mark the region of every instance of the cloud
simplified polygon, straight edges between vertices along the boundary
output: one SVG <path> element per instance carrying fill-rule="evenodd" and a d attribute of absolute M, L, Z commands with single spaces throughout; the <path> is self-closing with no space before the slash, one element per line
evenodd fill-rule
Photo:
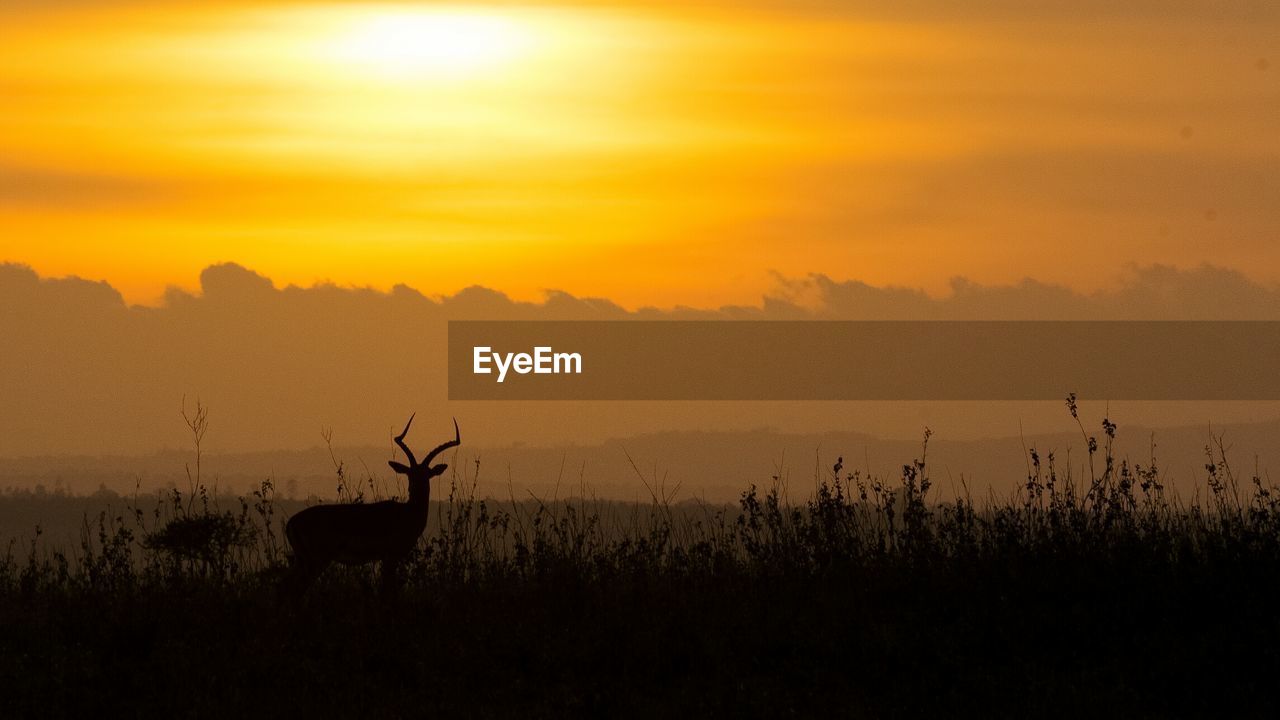
<path fill-rule="evenodd" d="M 144 452 L 185 443 L 176 413 L 183 396 L 213 405 L 219 448 L 249 450 L 313 446 L 321 426 L 335 427 L 339 437 L 374 443 L 369 431 L 416 410 L 421 416 L 463 414 L 475 437 L 488 433 L 492 443 L 516 438 L 560 442 L 665 428 L 760 427 L 791 415 L 818 429 L 852 421 L 848 405 L 821 409 L 783 404 L 628 404 L 622 413 L 616 405 L 577 403 L 504 404 L 447 402 L 444 348 L 449 319 L 1069 319 L 1280 319 L 1280 289 L 1255 283 L 1237 271 L 1208 265 L 1187 269 L 1158 265 L 1128 268 L 1116 288 L 1089 294 L 1029 279 L 1012 285 L 988 286 L 957 277 L 946 295 L 935 297 L 910 287 L 880 287 L 824 274 L 778 279 L 777 289 L 755 306 L 626 310 L 606 298 L 583 298 L 564 291 L 549 291 L 541 302 L 516 301 L 498 290 L 477 286 L 438 298 L 401 284 L 389 291 L 325 284 L 277 287 L 269 278 L 230 262 L 205 269 L 198 294 L 172 289 L 159 307 L 129 306 L 109 283 L 73 278 L 43 278 L 25 265 L 0 264 L 0 455 L 29 455 L 44 452 Z M 914 430 L 919 418 L 906 409 L 901 422 Z M 886 409 L 874 410 L 880 429 Z"/>
<path fill-rule="evenodd" d="M 107 313 L 123 313 L 126 309 L 123 296 L 106 282 L 85 280 L 78 277 L 54 278 L 41 278 L 28 266 L 12 263 L 0 263 L 0 303 L 9 309 L 9 318 L 28 313 L 35 319 L 41 317 L 60 318 L 79 316 L 98 318 Z"/>
<path fill-rule="evenodd" d="M 242 302 L 269 301 L 275 294 L 275 284 L 268 278 L 234 263 L 224 263 L 208 267 L 200 273 L 200 285 L 203 296 L 210 302 L 228 301 L 237 303 Z"/>
<path fill-rule="evenodd" d="M 794 295 L 811 294 L 817 299 L 811 314 L 824 319 L 1049 320 L 1280 320 L 1280 287 L 1263 285 L 1252 281 L 1238 271 L 1205 264 L 1190 270 L 1159 264 L 1147 266 L 1128 265 L 1119 286 L 1085 295 L 1061 285 L 1047 284 L 1029 278 L 1012 285 L 985 286 L 961 277 L 952 279 L 948 296 L 933 298 L 919 290 L 897 287 L 875 287 L 855 280 L 837 281 L 818 273 L 804 279 L 788 281 L 786 292 Z"/>

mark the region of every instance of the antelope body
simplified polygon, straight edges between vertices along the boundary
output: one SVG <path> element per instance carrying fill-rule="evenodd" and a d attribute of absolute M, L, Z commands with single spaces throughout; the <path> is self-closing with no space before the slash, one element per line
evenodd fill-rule
<path fill-rule="evenodd" d="M 400 566 L 413 550 L 427 523 L 429 512 L 430 480 L 447 470 L 447 464 L 431 465 L 436 456 L 445 450 L 460 445 L 460 433 L 455 419 L 455 438 L 434 448 L 420 464 L 404 441 L 413 420 L 411 416 L 403 431 L 395 440 L 409 462 L 408 466 L 394 461 L 388 462 L 392 469 L 408 477 L 409 495 L 407 502 L 393 501 L 312 506 L 297 513 L 286 523 L 286 535 L 293 552 L 292 565 L 285 589 L 299 596 L 333 562 L 347 565 L 381 562 L 380 573 L 384 586 L 393 587 L 397 584 Z"/>

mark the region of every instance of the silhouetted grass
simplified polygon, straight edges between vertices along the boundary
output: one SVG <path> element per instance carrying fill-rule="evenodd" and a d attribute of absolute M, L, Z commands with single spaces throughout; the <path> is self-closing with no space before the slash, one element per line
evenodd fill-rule
<path fill-rule="evenodd" d="M 75 553 L 13 547 L 0 565 L 0 679 L 8 716 L 89 714 L 399 716 L 431 713 L 468 716 L 780 714 L 1078 716 L 1273 715 L 1280 646 L 1277 581 L 1280 564 L 1280 495 L 1259 476 L 1238 477 L 1219 444 L 1206 448 L 1204 493 L 1185 500 L 1166 491 L 1154 459 L 1135 465 L 1111 455 L 1115 426 L 1104 420 L 1100 441 L 1081 429 L 1088 456 L 1075 471 L 1029 448 L 1027 480 L 1014 498 L 933 500 L 926 449 L 892 481 L 834 467 L 805 502 L 788 503 L 783 487 L 747 488 L 734 508 L 672 502 L 658 488 L 649 507 L 575 499 L 551 502 L 480 499 L 458 475 L 410 566 L 408 585 L 397 595 L 380 595 L 370 568 L 332 569 L 300 604 L 282 602 L 275 593 L 288 559 L 270 482 L 229 509 L 194 485 L 194 494 L 173 491 L 165 503 L 92 519 Z"/>

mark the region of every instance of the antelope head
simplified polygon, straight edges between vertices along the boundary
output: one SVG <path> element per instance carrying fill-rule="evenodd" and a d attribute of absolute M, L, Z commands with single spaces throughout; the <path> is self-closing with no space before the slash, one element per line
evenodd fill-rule
<path fill-rule="evenodd" d="M 411 498 L 420 494 L 425 497 L 429 492 L 430 480 L 442 474 L 449 466 L 444 463 L 432 465 L 433 460 L 443 451 L 460 445 L 460 432 L 455 418 L 455 438 L 436 447 L 419 463 L 414 454 L 404 441 L 416 413 L 410 418 L 401 434 L 394 438 L 395 442 L 405 454 L 408 465 L 395 461 L 389 461 L 389 466 L 397 473 L 407 475 Z"/>

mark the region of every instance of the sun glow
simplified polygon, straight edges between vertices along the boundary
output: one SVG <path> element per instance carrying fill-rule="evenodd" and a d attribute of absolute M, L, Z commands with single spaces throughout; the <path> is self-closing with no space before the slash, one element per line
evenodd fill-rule
<path fill-rule="evenodd" d="M 1273 51 L 1272 27 L 1239 26 L 1239 43 L 1174 53 L 1199 30 L 1091 23 L 1048 40 L 1016 23 L 881 20 L 878 14 L 791 12 L 780 3 L 685 3 L 441 0 L 437 2 L 304 0 L 38 3 L 0 0 L 0 259 L 32 263 L 42 274 L 111 278 L 132 302 L 156 302 L 175 277 L 194 278 L 205 265 L 232 259 L 287 283 L 409 284 L 441 292 L 477 283 L 532 300 L 550 286 L 638 305 L 754 303 L 776 283 L 770 271 L 800 278 L 817 268 L 841 268 L 872 283 L 928 283 L 945 294 L 952 271 L 990 282 L 1015 279 L 1053 243 L 1085 247 L 1097 277 L 1113 271 L 1115 242 L 1147 237 L 1125 260 L 1198 263 L 1200 250 L 1240 237 L 1223 264 L 1280 263 L 1260 167 L 1280 150 L 1270 105 L 1278 75 L 1257 59 Z M 1073 265 L 1040 279 L 1077 283 L 1086 265 Z M 1149 34 L 1145 48 L 1115 56 L 1112 49 Z M 1113 167 L 1126 182 L 1111 189 L 1097 169 Z M 1228 191 L 1229 168 L 1254 179 Z M 1204 114 L 1214 102 L 1231 103 L 1233 113 Z M 1113 159 L 1103 148 L 1128 148 Z"/>
<path fill-rule="evenodd" d="M 350 30 L 340 35 L 333 49 L 333 57 L 340 62 L 362 67 L 377 74 L 394 77 L 421 75 L 464 76 L 502 65 L 526 51 L 531 41 L 528 29 L 503 16 L 464 11 L 434 10 L 392 10 L 361 18 Z"/>

